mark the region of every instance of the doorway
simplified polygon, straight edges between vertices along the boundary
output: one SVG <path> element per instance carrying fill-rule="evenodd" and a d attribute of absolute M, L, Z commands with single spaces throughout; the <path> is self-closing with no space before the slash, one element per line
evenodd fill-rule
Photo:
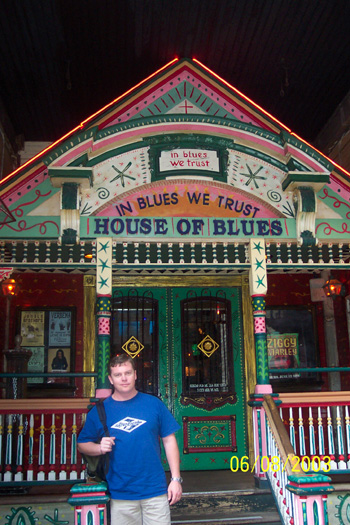
<path fill-rule="evenodd" d="M 140 391 L 158 396 L 168 407 L 181 426 L 177 436 L 181 457 L 181 470 L 229 469 L 232 455 L 239 457 L 247 455 L 246 406 L 244 387 L 244 370 L 241 287 L 134 287 L 116 287 L 113 292 L 112 305 L 111 347 L 112 355 L 123 352 L 127 353 L 135 360 L 137 372 L 137 387 Z"/>

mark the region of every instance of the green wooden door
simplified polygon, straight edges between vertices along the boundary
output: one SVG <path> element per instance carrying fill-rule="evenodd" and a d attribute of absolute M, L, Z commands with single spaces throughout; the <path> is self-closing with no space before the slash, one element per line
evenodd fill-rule
<path fill-rule="evenodd" d="M 241 319 L 241 301 L 240 288 L 198 288 L 117 288 L 113 294 L 112 353 L 127 352 L 135 358 L 138 372 L 138 389 L 161 397 L 182 427 L 177 435 L 181 456 L 181 470 L 229 469 L 232 455 L 240 457 L 246 454 L 245 400 L 243 374 L 243 349 Z"/>

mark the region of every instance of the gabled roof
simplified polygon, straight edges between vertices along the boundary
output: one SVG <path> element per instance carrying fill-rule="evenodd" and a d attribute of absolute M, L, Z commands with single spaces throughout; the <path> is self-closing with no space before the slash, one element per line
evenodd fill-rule
<path fill-rule="evenodd" d="M 288 128 L 198 61 L 185 59 L 181 60 L 175 59 L 85 120 L 56 142 L 0 182 L 0 194 L 4 199 L 18 186 L 26 185 L 34 177 L 45 177 L 46 166 L 78 144 L 81 144 L 81 151 L 87 150 L 94 141 L 98 141 L 110 134 L 121 132 L 124 126 L 134 127 L 141 126 L 143 121 L 148 123 L 158 119 L 175 119 L 189 122 L 195 119 L 202 120 L 206 119 L 224 126 L 239 127 L 256 134 L 260 133 L 279 143 L 282 148 L 287 144 L 306 153 L 329 171 L 333 170 L 343 178 L 343 183 L 349 185 L 350 177 L 347 172 L 291 132 Z"/>

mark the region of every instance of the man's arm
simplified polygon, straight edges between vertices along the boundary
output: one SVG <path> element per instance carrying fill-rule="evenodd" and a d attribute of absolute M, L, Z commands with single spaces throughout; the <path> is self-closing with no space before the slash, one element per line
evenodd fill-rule
<path fill-rule="evenodd" d="M 115 437 L 103 437 L 100 443 L 88 442 L 82 443 L 78 443 L 77 445 L 79 452 L 92 456 L 97 456 L 101 454 L 105 454 L 111 451 L 115 441 Z"/>
<path fill-rule="evenodd" d="M 172 477 L 180 477 L 180 456 L 175 434 L 170 434 L 162 439 L 167 459 Z M 168 488 L 168 498 L 170 505 L 174 504 L 181 499 L 182 493 L 182 487 L 180 482 L 176 481 L 170 481 Z"/>

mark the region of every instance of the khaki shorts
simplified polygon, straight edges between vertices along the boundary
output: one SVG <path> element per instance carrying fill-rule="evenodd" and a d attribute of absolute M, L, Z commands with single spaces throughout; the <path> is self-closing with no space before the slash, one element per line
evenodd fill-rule
<path fill-rule="evenodd" d="M 111 525 L 171 525 L 170 511 L 167 493 L 163 495 L 141 500 L 121 500 L 111 499 Z"/>

